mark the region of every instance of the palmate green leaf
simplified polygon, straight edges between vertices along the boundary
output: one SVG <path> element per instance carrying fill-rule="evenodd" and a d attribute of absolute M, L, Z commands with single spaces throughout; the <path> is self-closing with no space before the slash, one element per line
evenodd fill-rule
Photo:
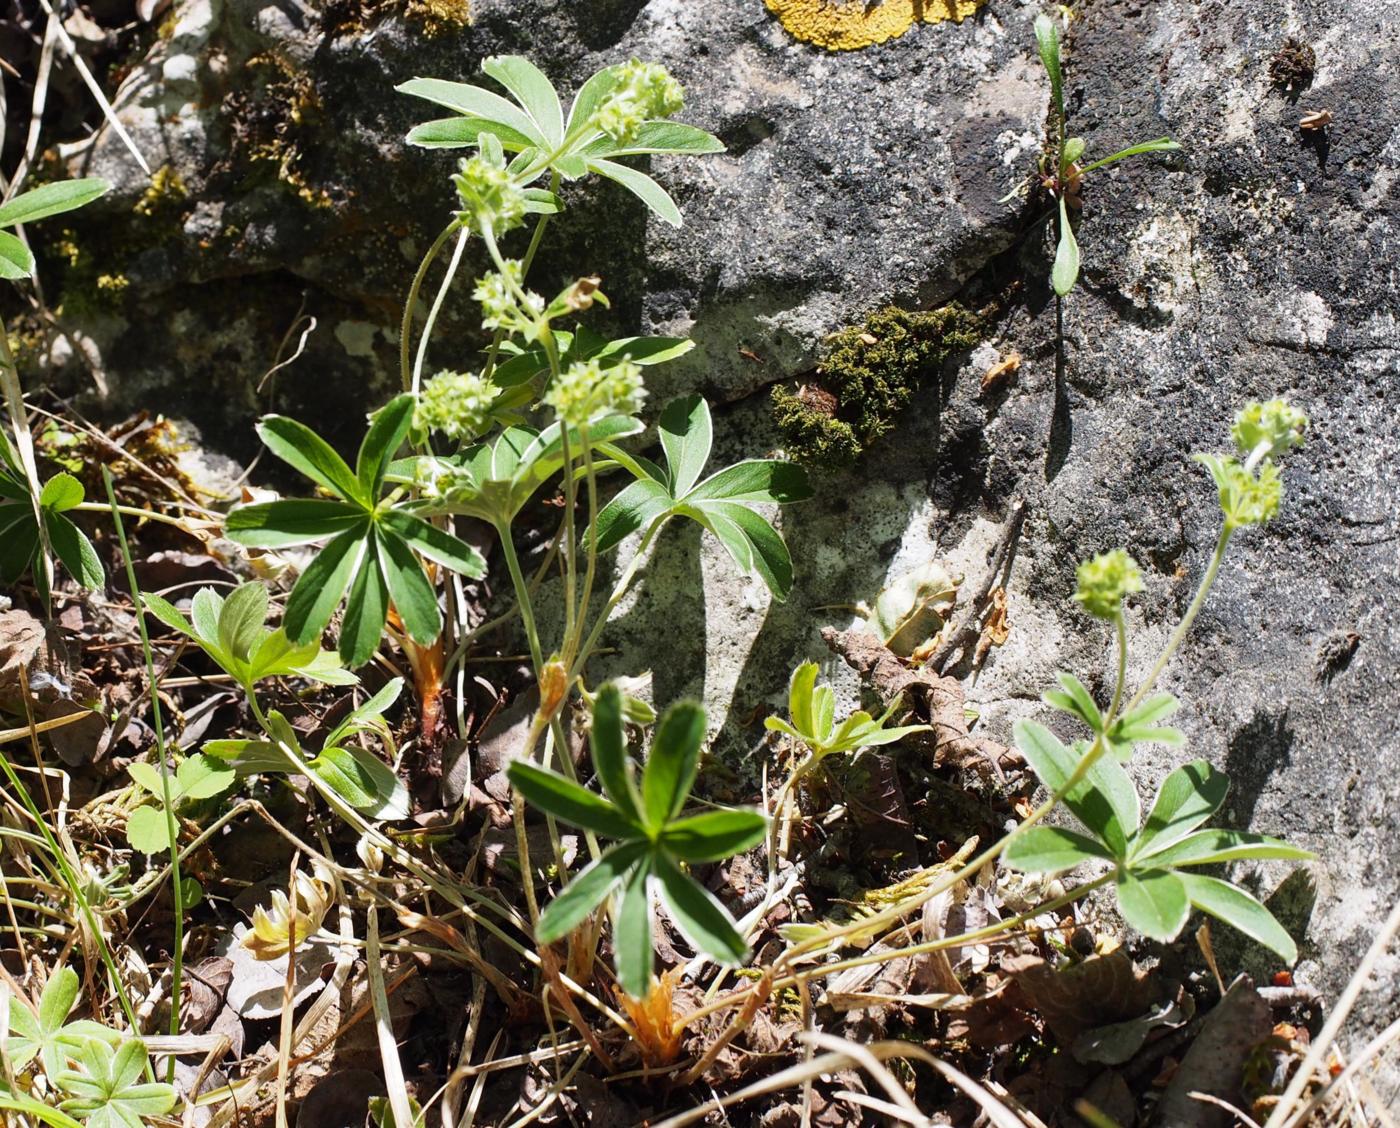
<path fill-rule="evenodd" d="M 686 511 L 696 514 L 698 520 L 714 534 L 743 572 L 757 575 L 765 584 L 776 601 L 784 602 L 790 591 L 793 578 L 792 564 L 784 542 L 774 528 L 761 516 L 739 503 L 710 501 L 700 505 L 686 505 Z"/>
<path fill-rule="evenodd" d="M 1289 964 L 1297 961 L 1297 948 L 1293 939 L 1264 905 L 1242 889 L 1226 881 L 1198 874 L 1178 874 L 1191 905 L 1222 921 L 1273 951 Z"/>
<path fill-rule="evenodd" d="M 1222 864 L 1229 861 L 1275 859 L 1305 861 L 1316 857 L 1313 853 L 1268 836 L 1219 828 L 1209 828 L 1186 835 L 1176 842 L 1159 850 L 1147 849 L 1135 858 L 1135 864 L 1175 868 L 1186 866 Z"/>
<path fill-rule="evenodd" d="M 759 811 L 739 809 L 720 809 L 668 822 L 660 838 L 661 844 L 674 856 L 690 863 L 702 863 L 720 861 L 748 850 L 763 840 L 768 828 L 768 820 Z"/>
<path fill-rule="evenodd" d="M 1122 717 L 1115 723 L 1110 738 L 1115 746 L 1128 748 L 1137 743 L 1157 743 L 1176 747 L 1184 742 L 1184 734 L 1175 728 L 1160 726 L 1156 723 L 1174 714 L 1180 708 L 1180 702 L 1171 693 L 1161 693 L 1153 696 L 1130 713 Z"/>
<path fill-rule="evenodd" d="M 217 632 L 219 648 L 241 661 L 246 662 L 261 639 L 269 604 L 268 590 L 261 582 L 248 582 L 238 586 L 225 600 L 219 614 Z"/>
<path fill-rule="evenodd" d="M 628 875 L 614 918 L 614 948 L 615 966 L 620 987 L 635 998 L 646 994 L 651 982 L 653 962 L 653 909 L 649 886 L 652 866 L 652 856 L 646 853 Z"/>
<path fill-rule="evenodd" d="M 1065 804 L 1095 836 L 1101 839 L 1115 857 L 1125 857 L 1130 836 L 1137 830 L 1140 806 L 1136 790 L 1127 774 L 1110 754 L 1102 754 L 1086 774 L 1064 797 Z M 1063 791 L 1087 748 L 1082 745 L 1071 751 L 1048 730 L 1037 722 L 1021 721 L 1014 728 L 1015 742 L 1046 789 L 1055 795 Z"/>
<path fill-rule="evenodd" d="M 8 227 L 32 222 L 79 208 L 104 195 L 111 188 L 108 182 L 100 178 L 83 178 L 50 183 L 22 193 L 0 206 L 0 227 Z"/>
<path fill-rule="evenodd" d="M 307 764 L 308 768 L 357 810 L 379 819 L 395 820 L 407 817 L 410 810 L 410 798 L 403 783 L 391 769 L 371 753 L 359 747 L 329 745 Z"/>
<path fill-rule="evenodd" d="M 338 652 L 347 665 L 353 668 L 368 662 L 378 647 L 387 620 L 389 593 L 379 561 L 379 551 L 375 536 L 365 540 L 364 557 L 351 585 L 341 625 Z M 309 568 L 297 585 L 304 583 Z"/>
<path fill-rule="evenodd" d="M 645 837 L 644 829 L 604 798 L 586 790 L 555 772 L 518 760 L 511 763 L 508 769 L 508 779 L 530 804 L 571 825 L 616 839 L 636 839 Z"/>
<path fill-rule="evenodd" d="M 618 82 L 622 69 L 621 65 L 613 65 L 600 70 L 587 79 L 576 93 L 568 115 L 566 138 L 572 142 L 577 140 L 587 131 L 594 128 L 591 120 Z"/>
<path fill-rule="evenodd" d="M 535 939 L 542 944 L 552 943 L 566 936 L 579 926 L 615 889 L 630 869 L 649 854 L 650 847 L 644 840 L 621 843 L 611 848 L 577 874 L 541 913 L 535 929 Z"/>
<path fill-rule="evenodd" d="M 416 402 L 413 395 L 405 393 L 395 397 L 374 414 L 361 444 L 356 460 L 356 475 L 363 497 L 369 499 L 378 497 L 388 467 L 412 425 Z"/>
<path fill-rule="evenodd" d="M 284 615 L 284 626 L 290 639 L 296 644 L 305 644 L 318 639 L 344 596 L 352 576 L 365 570 L 362 566 L 371 538 L 371 527 L 366 524 L 348 531 L 332 539 L 317 555 L 298 580 L 288 599 Z"/>
<path fill-rule="evenodd" d="M 1036 826 L 1017 836 L 1006 848 L 1003 857 L 1006 865 L 1023 872 L 1052 875 L 1072 869 L 1086 862 L 1097 859 L 1112 859 L 1111 853 L 1101 843 L 1068 829 L 1059 827 Z"/>
<path fill-rule="evenodd" d="M 430 645 L 442 630 L 442 619 L 437 600 L 437 594 L 427 577 L 417 557 L 405 540 L 381 532 L 376 536 L 379 567 L 390 598 L 409 637 L 421 645 Z"/>
<path fill-rule="evenodd" d="M 0 279 L 17 280 L 31 277 L 35 267 L 35 262 L 31 253 L 21 239 L 7 231 L 0 231 Z"/>
<path fill-rule="evenodd" d="M 558 148 L 564 139 L 564 121 L 562 109 L 557 93 L 547 77 L 525 57 L 512 55 L 491 56 L 482 63 L 482 70 L 508 90 L 528 115 L 551 148 Z"/>
<path fill-rule="evenodd" d="M 368 508 L 370 504 L 369 497 L 350 468 L 328 443 L 304 424 L 285 416 L 267 415 L 258 423 L 256 430 L 263 443 L 272 453 L 302 474 L 343 500 Z"/>
<path fill-rule="evenodd" d="M 161 1116 L 175 1106 L 176 1094 L 172 1086 L 159 1083 L 141 1083 L 139 1079 L 146 1072 L 149 1056 L 144 1044 L 137 1040 L 124 1041 L 115 1051 L 103 1041 L 95 1039 L 85 1045 L 79 1057 L 85 1071 L 65 1070 L 56 1079 L 57 1087 L 71 1096 L 58 1107 L 82 1118 L 89 1128 L 144 1128 L 147 1117 Z"/>
<path fill-rule="evenodd" d="M 490 132 L 499 139 L 505 148 L 517 150 L 529 146 L 552 148 L 548 140 L 525 111 L 508 100 L 481 87 L 463 83 L 420 77 L 408 81 L 396 87 L 397 91 L 447 107 L 472 119 L 482 119 L 487 123 L 496 123 Z"/>
<path fill-rule="evenodd" d="M 696 504 L 707 501 L 720 501 L 738 503 L 773 503 L 786 504 L 810 499 L 813 493 L 804 470 L 798 464 L 777 460 L 746 460 L 718 471 L 681 498 L 685 503 Z"/>
<path fill-rule="evenodd" d="M 660 885 L 662 898 L 669 914 L 681 932 L 696 950 L 727 966 L 740 966 L 747 958 L 748 946 L 731 917 L 719 901 L 691 877 L 681 871 L 671 859 L 663 853 L 655 855 L 655 872 Z"/>
<path fill-rule="evenodd" d="M 590 746 L 595 772 L 608 798 L 628 818 L 638 823 L 642 821 L 642 799 L 632 774 L 628 757 L 624 723 L 624 701 L 622 692 L 616 684 L 608 683 L 599 689 L 593 704 L 593 722 L 590 735 Z"/>
<path fill-rule="evenodd" d="M 1066 296 L 1073 290 L 1080 271 L 1080 255 L 1079 248 L 1068 213 L 1066 200 L 1062 194 L 1059 200 L 1059 238 L 1051 276 L 1054 292 L 1060 297 Z"/>
<path fill-rule="evenodd" d="M 674 509 L 676 500 L 662 483 L 646 478 L 632 482 L 616 495 L 599 513 L 596 523 L 598 552 L 610 551 L 631 534 L 649 526 L 656 520 Z"/>
<path fill-rule="evenodd" d="M 8 1091 L 3 1082 L 0 1082 L 0 1108 L 22 1113 L 51 1128 L 84 1128 L 81 1122 L 58 1110 L 26 1096 Z"/>
<path fill-rule="evenodd" d="M 610 158 L 635 155 L 666 154 L 702 155 L 725 152 L 725 145 L 717 137 L 701 129 L 687 124 L 665 120 L 653 120 L 643 124 L 632 141 L 620 147 L 609 137 L 600 137 L 587 145 L 582 151 L 585 156 Z"/>
<path fill-rule="evenodd" d="M 1163 782 L 1146 820 L 1133 845 L 1132 857 L 1139 858 L 1162 851 L 1184 838 L 1213 815 L 1223 803 L 1229 791 L 1229 776 L 1215 770 L 1205 760 L 1197 760 L 1174 769 Z"/>
<path fill-rule="evenodd" d="M 1184 882 L 1176 873 L 1163 869 L 1132 871 L 1120 869 L 1116 877 L 1115 886 L 1120 910 L 1128 923 L 1148 937 L 1164 942 L 1174 939 L 1185 925 L 1190 909 Z"/>
<path fill-rule="evenodd" d="M 681 227 L 682 217 L 678 207 L 665 189 L 647 174 L 635 169 L 602 158 L 592 158 L 587 161 L 588 169 L 620 185 L 636 196 L 659 218 L 673 227 Z"/>
<path fill-rule="evenodd" d="M 703 396 L 691 395 L 671 400 L 663 410 L 658 423 L 658 435 L 663 449 L 668 471 L 668 486 L 673 497 L 679 498 L 687 494 L 698 482 L 712 451 L 713 429 L 709 407 Z"/>
<path fill-rule="evenodd" d="M 459 116 L 450 118 L 432 120 L 414 127 L 406 136 L 407 143 L 424 148 L 459 148 L 479 144 L 483 133 L 497 138 L 507 150 L 515 152 L 536 151 L 530 138 L 509 126 L 488 119 Z"/>
<path fill-rule="evenodd" d="M 479 578 L 485 574 L 486 563 L 480 552 L 456 536 L 403 509 L 391 509 L 381 514 L 378 521 L 382 533 L 391 534 L 405 542 L 423 557 L 448 569 L 473 579 Z"/>
<path fill-rule="evenodd" d="M 678 814 L 686 801 L 697 774 L 705 731 L 705 713 L 699 702 L 679 701 L 668 707 L 657 726 L 642 775 L 641 790 L 646 825 L 655 832 Z"/>

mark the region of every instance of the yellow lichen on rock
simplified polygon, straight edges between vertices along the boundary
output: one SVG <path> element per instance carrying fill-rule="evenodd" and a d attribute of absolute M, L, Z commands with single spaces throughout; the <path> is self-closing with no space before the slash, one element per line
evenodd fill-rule
<path fill-rule="evenodd" d="M 776 14 L 785 28 L 797 38 L 834 51 L 858 49 L 881 43 L 904 34 L 915 23 L 933 23 L 949 20 L 958 22 L 974 13 L 986 0 L 834 0 L 765 0 L 767 7 Z"/>

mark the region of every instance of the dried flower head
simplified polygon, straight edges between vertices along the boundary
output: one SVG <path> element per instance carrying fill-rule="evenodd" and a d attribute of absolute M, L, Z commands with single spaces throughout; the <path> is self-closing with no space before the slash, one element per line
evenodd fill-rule
<path fill-rule="evenodd" d="M 240 943 L 259 960 L 271 960 L 286 955 L 320 930 L 331 902 L 330 889 L 320 877 L 298 871 L 290 896 L 281 890 L 273 890 L 271 907 L 258 906 L 254 911 L 252 926 Z"/>

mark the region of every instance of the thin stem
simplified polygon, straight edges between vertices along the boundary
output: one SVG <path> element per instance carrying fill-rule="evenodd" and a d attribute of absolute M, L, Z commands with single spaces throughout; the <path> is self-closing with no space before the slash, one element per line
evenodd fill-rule
<path fill-rule="evenodd" d="M 446 242 L 461 224 L 455 217 L 435 240 L 420 264 L 412 281 L 405 304 L 401 322 L 400 349 L 401 385 L 404 392 L 410 391 L 412 387 L 410 360 L 413 311 L 428 270 Z"/>
<path fill-rule="evenodd" d="M 108 504 L 99 502 L 83 502 L 71 508 L 77 511 L 90 512 L 115 513 L 143 520 L 148 520 L 168 525 L 189 533 L 190 529 L 184 518 L 169 515 L 161 512 L 123 505 L 113 507 Z"/>
<path fill-rule="evenodd" d="M 31 431 L 16 363 L 8 343 L 8 336 L 4 325 L 0 322 L 0 383 L 3 387 L 3 396 L 14 430 L 17 453 L 28 483 L 32 508 L 41 547 L 38 567 L 43 571 L 41 589 L 45 594 L 46 605 L 52 578 L 52 568 L 47 528 L 42 518 L 40 499 L 42 486 L 38 473 Z"/>
<path fill-rule="evenodd" d="M 569 671 L 569 677 L 571 681 L 580 675 L 611 615 L 629 588 L 654 538 L 666 522 L 664 518 L 649 527 L 627 567 L 616 582 L 607 603 L 596 620 L 592 630 L 580 649 Z"/>
<path fill-rule="evenodd" d="M 1187 632 L 1201 609 L 1216 578 L 1234 529 L 1227 521 L 1222 528 L 1206 572 L 1194 598 L 1182 619 L 1172 634 L 1166 646 L 1146 678 L 1125 708 L 1125 712 L 1131 712 L 1145 697 L 1152 688 L 1168 662 L 1179 648 Z"/>
<path fill-rule="evenodd" d="M 410 385 L 407 389 L 416 394 L 421 386 L 422 370 L 427 350 L 436 321 L 461 261 L 464 250 L 470 236 L 470 229 L 463 227 L 460 234 L 446 272 L 436 294 L 423 329 L 414 362 Z"/>
<path fill-rule="evenodd" d="M 588 525 L 586 539 L 587 548 L 585 577 L 579 601 L 578 634 L 586 617 L 596 579 L 598 555 L 596 522 L 598 511 L 597 479 L 588 432 L 586 426 L 580 428 L 589 508 Z M 572 643 L 576 646 L 578 640 L 573 638 Z"/>
<path fill-rule="evenodd" d="M 543 661 L 538 629 L 534 615 L 529 585 L 526 581 L 515 549 L 509 524 L 502 522 L 496 528 L 512 583 L 515 590 L 521 616 L 526 633 L 537 682 L 543 677 Z"/>
<path fill-rule="evenodd" d="M 1115 618 L 1115 629 L 1117 645 L 1117 667 L 1115 689 L 1106 718 L 1110 723 L 1117 715 L 1124 691 L 1126 676 L 1127 642 L 1125 620 L 1120 606 Z"/>
<path fill-rule="evenodd" d="M 180 1033 L 180 1022 L 185 919 L 183 882 L 179 854 L 179 827 L 175 814 L 159 693 L 159 683 L 131 553 L 118 507 L 110 471 L 104 465 L 102 475 L 124 564 L 142 647 L 148 682 L 168 841 L 171 858 L 172 899 L 174 912 L 171 993 L 170 1034 L 174 1036 Z M 166 1081 L 173 1083 L 175 1075 L 175 1058 L 171 1056 Z"/>

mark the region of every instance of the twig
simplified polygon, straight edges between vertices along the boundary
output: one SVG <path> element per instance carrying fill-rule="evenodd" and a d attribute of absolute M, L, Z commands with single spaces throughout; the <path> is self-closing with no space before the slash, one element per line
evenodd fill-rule
<path fill-rule="evenodd" d="M 1024 499 L 1015 498 L 997 543 L 992 552 L 988 569 L 978 593 L 971 602 L 962 622 L 955 628 L 926 664 L 928 668 L 942 674 L 945 666 L 954 653 L 965 648 L 976 641 L 980 633 L 980 620 L 997 580 L 1009 566 L 1027 511 Z"/>

